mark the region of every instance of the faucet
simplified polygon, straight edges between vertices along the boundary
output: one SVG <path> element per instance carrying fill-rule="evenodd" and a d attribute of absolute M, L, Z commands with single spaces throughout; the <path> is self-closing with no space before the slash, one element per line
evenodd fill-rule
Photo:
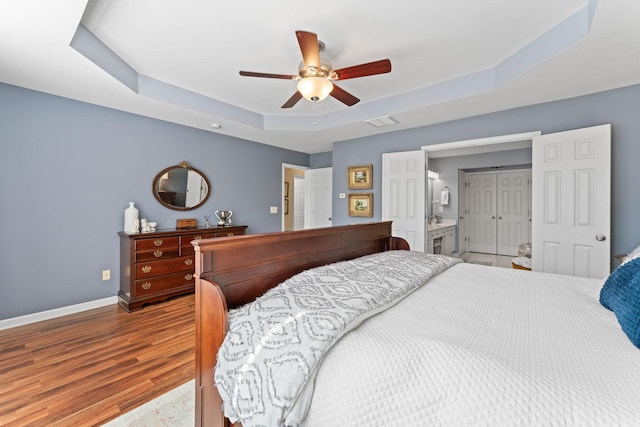
<path fill-rule="evenodd" d="M 437 215 L 431 215 L 428 219 L 429 224 L 436 224 L 441 223 L 442 219 L 443 218 Z"/>

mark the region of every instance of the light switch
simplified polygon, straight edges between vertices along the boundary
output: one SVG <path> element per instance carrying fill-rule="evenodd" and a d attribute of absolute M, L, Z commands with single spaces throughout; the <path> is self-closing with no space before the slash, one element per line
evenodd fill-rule
<path fill-rule="evenodd" d="M 342 199 L 346 198 L 346 194 L 344 193 L 339 193 L 339 198 Z"/>
<path fill-rule="evenodd" d="M 277 214 L 278 212 L 278 207 L 276 206 L 271 206 L 270 209 L 270 213 L 273 214 Z"/>

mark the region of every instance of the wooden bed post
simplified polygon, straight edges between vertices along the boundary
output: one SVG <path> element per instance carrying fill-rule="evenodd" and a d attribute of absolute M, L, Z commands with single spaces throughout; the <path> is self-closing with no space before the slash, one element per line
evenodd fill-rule
<path fill-rule="evenodd" d="M 226 421 L 221 410 L 222 400 L 213 382 L 213 372 L 215 367 L 217 352 L 210 349 L 217 349 L 222 343 L 228 326 L 227 307 L 222 291 L 218 286 L 203 279 L 196 277 L 196 374 L 195 378 L 196 394 L 196 427 L 226 427 Z"/>

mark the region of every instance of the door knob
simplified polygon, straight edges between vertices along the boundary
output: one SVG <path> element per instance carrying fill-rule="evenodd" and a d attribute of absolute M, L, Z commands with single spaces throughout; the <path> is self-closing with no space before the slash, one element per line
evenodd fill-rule
<path fill-rule="evenodd" d="M 604 241 L 606 240 L 606 236 L 601 234 L 599 234 L 595 236 L 596 240 L 599 241 Z"/>

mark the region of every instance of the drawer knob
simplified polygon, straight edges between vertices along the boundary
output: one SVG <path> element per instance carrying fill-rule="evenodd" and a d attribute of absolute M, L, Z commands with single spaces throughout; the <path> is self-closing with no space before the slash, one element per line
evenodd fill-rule
<path fill-rule="evenodd" d="M 152 286 L 150 282 L 146 282 L 142 284 L 141 287 L 146 290 L 150 289 L 151 287 Z"/>
<path fill-rule="evenodd" d="M 153 252 L 153 255 L 156 257 L 161 257 L 163 255 L 163 251 L 159 250 L 157 250 Z"/>
<path fill-rule="evenodd" d="M 163 240 L 161 239 L 155 239 L 157 240 L 153 240 L 155 241 L 153 242 L 156 247 L 162 246 L 163 242 Z"/>
<path fill-rule="evenodd" d="M 142 267 L 141 270 L 144 273 L 149 273 L 152 269 L 152 267 L 148 265 L 146 265 Z"/>
<path fill-rule="evenodd" d="M 234 236 L 234 233 L 233 232 L 229 232 L 228 234 L 227 232 L 227 236 Z"/>
<path fill-rule="evenodd" d="M 202 236 L 200 235 L 196 235 L 194 238 L 194 240 L 201 240 L 202 238 Z"/>
<path fill-rule="evenodd" d="M 189 259 L 191 258 L 187 259 L 184 261 L 185 265 L 189 266 L 193 264 L 193 259 Z"/>
<path fill-rule="evenodd" d="M 192 279 L 193 278 L 193 274 L 189 273 L 190 274 L 185 274 L 184 278 L 185 278 L 186 281 L 188 281 Z"/>

